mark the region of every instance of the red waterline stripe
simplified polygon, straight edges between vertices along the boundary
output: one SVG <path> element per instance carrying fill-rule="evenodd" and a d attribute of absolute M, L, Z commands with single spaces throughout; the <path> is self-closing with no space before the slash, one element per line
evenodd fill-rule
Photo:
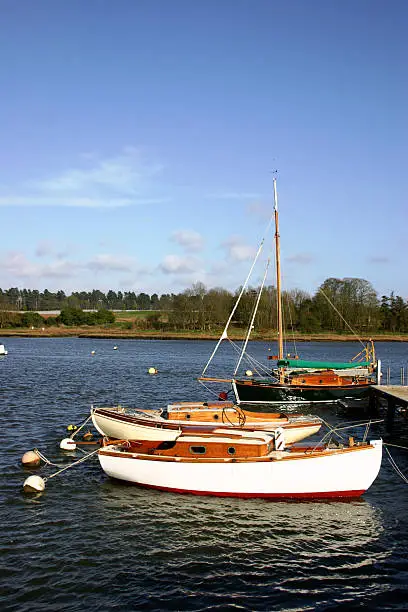
<path fill-rule="evenodd" d="M 309 493 L 249 493 L 227 492 L 215 492 L 207 491 L 189 490 L 137 483 L 127 481 L 140 487 L 181 494 L 188 494 L 202 496 L 231 497 L 246 498 L 279 499 L 312 499 L 335 498 L 343 498 L 358 497 L 365 493 L 366 490 L 356 490 L 337 492 L 337 491 Z"/>

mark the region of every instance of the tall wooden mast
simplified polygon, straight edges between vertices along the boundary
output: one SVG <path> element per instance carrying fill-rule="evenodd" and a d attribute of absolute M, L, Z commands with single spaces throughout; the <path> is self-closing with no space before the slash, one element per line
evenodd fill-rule
<path fill-rule="evenodd" d="M 274 199 L 275 232 L 275 245 L 276 267 L 277 300 L 278 333 L 278 359 L 283 360 L 283 332 L 282 309 L 281 284 L 280 257 L 280 241 L 279 228 L 278 205 L 277 191 L 276 178 L 273 179 Z"/>

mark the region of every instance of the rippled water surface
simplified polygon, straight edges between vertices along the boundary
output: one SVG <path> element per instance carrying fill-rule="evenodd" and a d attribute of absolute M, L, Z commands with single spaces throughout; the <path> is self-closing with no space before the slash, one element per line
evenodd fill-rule
<path fill-rule="evenodd" d="M 111 481 L 101 472 L 97 459 L 91 459 L 47 481 L 44 494 L 30 497 L 22 493 L 22 485 L 29 472 L 20 465 L 23 452 L 37 446 L 50 460 L 62 465 L 82 456 L 81 450 L 69 458 L 57 449 L 69 423 L 81 423 L 88 415 L 91 404 L 161 407 L 174 400 L 212 398 L 196 381 L 215 344 L 203 341 L 117 341 L 118 350 L 113 351 L 114 340 L 6 338 L 9 355 L 0 359 L 0 388 L 2 433 L 1 474 L 1 536 L 0 559 L 1 610 L 106 610 L 253 610 L 408 609 L 408 488 L 384 458 L 379 477 L 364 497 L 352 501 L 298 502 L 206 498 L 153 491 Z M 359 348 L 348 343 L 306 343 L 300 347 L 303 358 L 349 359 Z M 378 343 L 377 348 L 386 368 L 390 365 L 393 382 L 399 382 L 400 370 L 408 365 L 408 348 L 404 343 Z M 374 426 L 373 431 L 388 442 L 408 447 L 408 426 L 405 417 L 399 416 L 391 433 L 381 424 Z M 319 406 L 311 410 L 335 424 L 362 417 L 358 412 L 341 407 Z M 388 447 L 401 470 L 408 475 L 408 451 Z M 251 350 L 262 360 L 266 360 L 268 345 L 254 342 Z M 225 349 L 219 358 L 226 373 L 232 362 Z M 147 376 L 150 365 L 159 369 L 158 376 Z M 59 469 L 52 467 L 41 473 L 48 476 Z"/>

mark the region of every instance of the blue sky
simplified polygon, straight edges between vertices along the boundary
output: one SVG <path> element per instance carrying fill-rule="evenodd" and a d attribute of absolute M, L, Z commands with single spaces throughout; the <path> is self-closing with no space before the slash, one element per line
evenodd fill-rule
<path fill-rule="evenodd" d="M 381 296 L 394 291 L 408 299 L 408 204 L 408 68 L 408 4 L 403 0 L 116 0 L 112 2 L 100 0 L 1 0 L 0 47 L 0 286 L 72 291 L 98 288 L 153 293 L 179 292 L 197 282 L 234 290 L 243 282 L 272 211 L 272 171 L 277 169 L 284 286 L 314 292 L 327 277 L 359 277 L 370 281 Z M 269 254 L 273 234 L 268 233 L 260 268 Z M 263 273 L 259 268 L 252 281 L 256 285 Z"/>

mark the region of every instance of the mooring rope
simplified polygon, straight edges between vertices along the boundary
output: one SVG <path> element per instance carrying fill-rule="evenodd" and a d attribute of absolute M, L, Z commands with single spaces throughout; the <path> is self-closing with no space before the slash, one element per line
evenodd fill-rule
<path fill-rule="evenodd" d="M 54 466 L 57 467 L 64 467 L 59 464 L 55 463 L 54 463 L 47 459 L 47 457 L 40 452 L 39 449 L 36 448 L 32 451 L 35 453 L 39 456 L 41 460 L 42 460 L 48 465 Z"/>
<path fill-rule="evenodd" d="M 76 430 L 71 434 L 70 438 L 73 439 L 75 435 L 77 435 L 81 429 L 85 426 L 87 422 L 91 419 L 92 415 L 89 415 L 86 419 L 77 430 Z"/>
<path fill-rule="evenodd" d="M 387 453 L 389 462 L 393 468 L 396 472 L 407 485 L 408 483 L 408 479 L 401 470 L 396 463 L 389 451 L 386 447 L 389 444 L 385 445 L 384 443 L 385 450 Z M 397 445 L 393 445 L 391 446 L 395 446 Z M 401 447 L 399 448 L 403 448 L 405 447 Z"/>
<path fill-rule="evenodd" d="M 44 477 L 44 482 L 58 475 L 68 469 L 85 461 L 97 453 L 100 449 L 98 448 L 85 456 L 80 458 L 80 459 L 64 467 L 53 474 L 45 478 Z"/>

